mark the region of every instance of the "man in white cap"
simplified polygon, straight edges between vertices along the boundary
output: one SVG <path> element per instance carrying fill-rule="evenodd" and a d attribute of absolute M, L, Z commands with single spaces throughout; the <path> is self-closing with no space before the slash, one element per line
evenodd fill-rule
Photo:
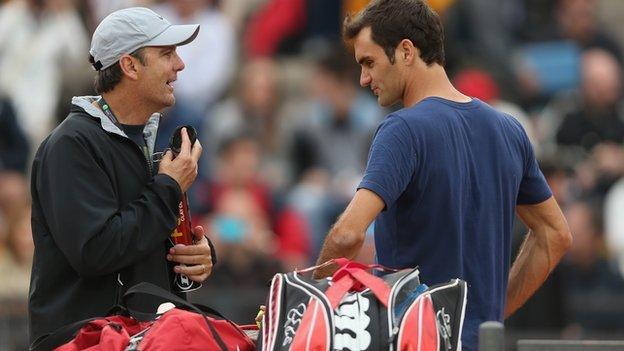
<path fill-rule="evenodd" d="M 32 226 L 35 250 L 29 297 L 30 340 L 34 341 L 64 325 L 88 318 L 105 315 L 110 308 L 120 302 L 120 298 L 128 288 L 139 282 L 146 281 L 172 291 L 173 273 L 182 273 L 193 281 L 202 282 L 209 276 L 212 268 L 212 251 L 201 227 L 194 227 L 195 245 L 169 247 L 168 239 L 177 222 L 179 200 L 197 176 L 197 164 L 202 148 L 197 140 L 192 146 L 187 133 L 183 129 L 181 151 L 175 159 L 169 150 L 157 166 L 152 158 L 160 111 L 175 103 L 173 83 L 185 66 L 176 52 L 176 47 L 190 43 L 198 34 L 200 25 L 173 25 L 151 10 L 144 8 L 129 8 L 112 13 L 103 20 L 93 34 L 89 58 L 97 72 L 95 87 L 100 96 L 73 97 L 70 114 L 39 147 L 32 167 Z M 158 301 L 142 298 L 132 307 L 153 312 Z"/>

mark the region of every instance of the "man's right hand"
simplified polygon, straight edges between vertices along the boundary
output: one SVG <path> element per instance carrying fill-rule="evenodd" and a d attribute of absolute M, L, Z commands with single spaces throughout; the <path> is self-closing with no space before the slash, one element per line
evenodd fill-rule
<path fill-rule="evenodd" d="M 202 149 L 200 142 L 197 139 L 192 147 L 188 136 L 186 128 L 182 128 L 181 132 L 182 140 L 180 153 L 175 158 L 171 150 L 167 150 L 160 162 L 159 169 L 159 173 L 166 174 L 176 180 L 180 187 L 182 192 L 186 192 L 195 179 L 198 173 L 198 161 L 201 155 Z"/>

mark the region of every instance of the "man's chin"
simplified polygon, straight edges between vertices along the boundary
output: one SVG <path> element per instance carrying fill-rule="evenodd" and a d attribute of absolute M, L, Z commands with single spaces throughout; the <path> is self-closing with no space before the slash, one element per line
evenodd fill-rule
<path fill-rule="evenodd" d="M 391 107 L 398 104 L 402 103 L 401 100 L 401 99 L 388 100 L 384 100 L 378 99 L 378 103 L 380 107 L 386 108 Z"/>
<path fill-rule="evenodd" d="M 171 98 L 169 99 L 165 99 L 160 102 L 160 106 L 161 105 L 157 112 L 159 112 L 161 113 L 166 110 L 174 106 L 176 101 L 175 102 L 175 98 Z"/>
<path fill-rule="evenodd" d="M 175 96 L 171 95 L 165 102 L 164 104 L 167 109 L 167 107 L 171 107 L 176 104 L 175 103 L 176 101 Z"/>
<path fill-rule="evenodd" d="M 394 104 L 396 102 L 394 101 L 390 101 L 390 99 L 385 98 L 387 99 L 382 98 L 382 96 L 378 96 L 378 104 L 382 107 L 388 107 Z"/>

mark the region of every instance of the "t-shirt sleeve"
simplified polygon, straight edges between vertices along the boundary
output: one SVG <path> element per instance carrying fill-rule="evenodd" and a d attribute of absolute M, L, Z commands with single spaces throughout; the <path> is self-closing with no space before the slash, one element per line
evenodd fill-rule
<path fill-rule="evenodd" d="M 401 118 L 395 115 L 390 115 L 379 126 L 370 149 L 367 166 L 362 180 L 357 189 L 364 188 L 373 191 L 382 198 L 385 204 L 385 209 L 391 207 L 408 185 L 416 169 L 417 161 L 414 139 L 406 122 Z"/>
<path fill-rule="evenodd" d="M 523 176 L 520 185 L 516 203 L 519 205 L 526 205 L 537 204 L 549 199 L 552 195 L 551 190 L 539 166 L 534 154 L 534 151 L 527 135 L 522 127 L 518 124 L 521 132 L 520 135 L 522 144 L 521 149 L 524 154 L 525 163 L 524 167 Z"/>

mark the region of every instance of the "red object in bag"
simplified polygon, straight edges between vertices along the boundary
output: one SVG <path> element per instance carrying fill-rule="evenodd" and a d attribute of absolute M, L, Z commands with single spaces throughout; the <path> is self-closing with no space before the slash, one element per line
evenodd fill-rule
<path fill-rule="evenodd" d="M 76 351 L 80 350 L 97 351 L 124 351 L 128 344 L 131 336 L 136 334 L 150 326 L 154 322 L 142 322 L 130 317 L 115 315 L 94 320 L 89 322 L 83 326 L 73 340 L 55 349 L 55 351 Z"/>
<path fill-rule="evenodd" d="M 192 304 L 169 292 L 152 284 L 143 282 L 132 287 L 123 295 L 122 302 L 125 302 L 130 295 L 137 294 L 156 296 L 193 310 L 189 311 L 178 308 L 173 308 L 152 320 L 142 322 L 132 317 L 117 315 L 80 321 L 59 329 L 31 347 L 31 351 L 47 351 L 53 349 L 59 351 L 168 351 L 218 350 L 223 351 L 252 351 L 257 348 L 246 332 L 257 332 L 257 326 L 240 326 L 223 317 L 219 312 L 205 306 Z M 143 317 L 150 315 L 126 308 L 122 305 L 127 313 Z M 62 346 L 53 348 L 64 342 Z"/>
<path fill-rule="evenodd" d="M 170 310 L 157 319 L 139 344 L 138 350 L 155 351 L 187 351 L 222 350 L 225 345 L 225 350 L 242 351 L 250 351 L 255 350 L 255 345 L 238 326 L 227 320 L 214 318 L 183 310 L 175 308 Z"/>

